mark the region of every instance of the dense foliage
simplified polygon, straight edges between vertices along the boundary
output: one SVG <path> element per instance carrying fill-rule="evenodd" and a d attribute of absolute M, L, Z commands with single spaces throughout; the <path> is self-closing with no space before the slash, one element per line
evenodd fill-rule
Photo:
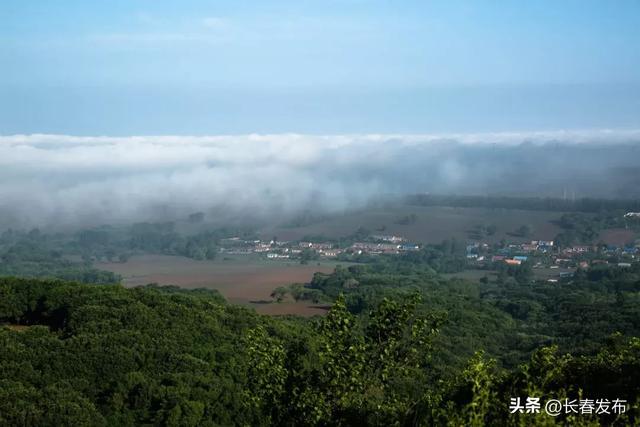
<path fill-rule="evenodd" d="M 557 283 L 532 280 L 530 264 L 526 263 L 521 266 L 504 266 L 494 280 L 481 280 L 475 283 L 458 279 L 444 279 L 425 263 L 413 264 L 407 262 L 407 257 L 390 257 L 375 263 L 339 268 L 332 274 L 316 273 L 309 288 L 320 292 L 330 300 L 344 293 L 349 309 L 356 313 L 366 312 L 383 298 L 401 296 L 415 291 L 423 296 L 422 309 L 428 312 L 445 313 L 448 320 L 443 327 L 444 337 L 441 356 L 446 363 L 442 366 L 459 365 L 477 349 L 485 349 L 504 366 L 514 367 L 526 360 L 536 348 L 545 345 L 558 345 L 562 351 L 578 353 L 593 353 L 610 334 L 620 332 L 632 336 L 640 336 L 640 263 L 628 268 L 603 266 L 584 271 L 580 269 L 574 277 Z"/>
<path fill-rule="evenodd" d="M 534 278 L 535 256 L 519 265 L 486 261 L 486 276 L 475 280 L 446 278 L 469 267 L 468 246 L 454 239 L 393 255 L 344 252 L 337 258 L 346 264 L 329 274 L 316 273 L 310 283 L 277 287 L 271 296 L 277 301 L 291 298 L 332 305 L 326 316 L 311 318 L 261 316 L 247 308 L 227 304 L 216 291 L 153 286 L 125 289 L 117 276 L 91 267 L 94 260 L 124 261 L 132 254 L 148 253 L 182 255 L 197 259 L 213 259 L 220 241 L 232 235 L 251 240 L 252 230 L 201 229 L 202 215 L 193 214 L 187 224 L 141 223 L 126 227 L 100 227 L 69 234 L 7 231 L 0 236 L 0 276 L 22 276 L 0 278 L 0 425 L 155 425 L 190 426 L 245 425 L 446 425 L 450 426 L 607 425 L 639 425 L 640 409 L 640 263 L 592 264 L 552 283 Z M 495 206 L 564 211 L 556 223 L 563 229 L 556 239 L 561 248 L 574 244 L 597 244 L 602 229 L 636 227 L 614 209 L 634 207 L 623 202 L 579 201 L 548 201 L 452 198 L 444 200 L 425 198 L 418 203 L 491 203 Z M 625 414 L 561 415 L 510 413 L 511 398 L 528 396 L 549 399 L 624 399 L 628 404 Z M 325 236 L 306 236 L 303 240 L 345 247 L 369 237 L 371 232 L 361 227 L 350 235 L 329 241 Z M 313 262 L 320 254 L 307 248 L 300 255 L 301 262 Z M 493 225 L 472 230 L 479 238 L 496 233 Z M 503 250 L 506 242 L 482 250 Z M 523 236 L 532 233 L 524 227 L 514 231 Z"/>
<path fill-rule="evenodd" d="M 121 279 L 113 273 L 92 268 L 90 261 L 73 261 L 63 255 L 64 245 L 57 236 L 44 235 L 36 229 L 28 233 L 11 231 L 4 232 L 0 237 L 0 276 L 11 276 L 49 278 L 56 278 L 87 283 L 116 283 Z"/>
<path fill-rule="evenodd" d="M 575 244 L 593 244 L 600 243 L 600 232 L 607 229 L 624 228 L 640 231 L 640 221 L 625 218 L 621 215 L 616 215 L 609 212 L 603 212 L 590 215 L 582 213 L 566 213 L 561 216 L 557 223 L 563 230 L 560 234 L 555 237 L 556 243 L 561 246 L 567 246 Z"/>
<path fill-rule="evenodd" d="M 199 215 L 195 214 L 192 223 L 184 225 L 190 229 L 178 231 L 176 223 L 172 222 L 154 223 L 138 223 L 127 226 L 116 227 L 107 225 L 73 232 L 43 233 L 38 228 L 26 231 L 7 230 L 0 234 L 0 276 L 8 276 L 42 278 L 55 278 L 86 283 L 118 283 L 120 279 L 119 275 L 93 267 L 95 261 L 112 262 L 126 262 L 132 255 L 151 254 L 177 255 L 199 260 L 211 260 L 217 257 L 219 240 L 225 237 L 238 235 L 247 238 L 254 238 L 253 231 L 246 229 L 230 229 L 226 228 L 204 229 L 197 228 Z"/>
<path fill-rule="evenodd" d="M 259 317 L 253 311 L 225 303 L 216 292 L 153 287 L 126 289 L 118 285 L 88 285 L 56 281 L 1 279 L 0 284 L 0 345 L 0 424 L 5 425 L 391 425 L 529 425 L 613 423 L 626 426 L 637 422 L 640 391 L 640 341 L 617 334 L 602 338 L 614 329 L 637 336 L 639 270 L 584 274 L 581 287 L 569 284 L 563 289 L 525 288 L 515 282 L 504 284 L 490 283 L 495 289 L 472 289 L 477 285 L 459 282 L 442 283 L 429 273 L 390 274 L 391 266 L 376 272 L 362 265 L 352 269 L 338 269 L 332 276 L 316 279 L 315 285 L 328 292 L 342 280 L 358 279 L 358 286 L 344 287 L 327 317 L 312 319 Z M 508 403 L 511 397 L 532 395 L 557 398 L 587 396 L 625 399 L 631 404 L 623 416 L 600 415 L 551 418 L 543 414 L 509 414 Z M 379 279 L 391 287 L 354 311 L 353 300 L 367 294 L 358 291 L 376 286 Z M 509 350 L 532 356 L 523 365 L 509 365 Z M 540 330 L 546 329 L 548 346 L 538 349 Z M 529 312 L 509 312 L 535 301 Z M 506 334 L 497 346 L 489 344 L 501 334 Z M 519 348 L 525 340 L 530 348 Z"/>

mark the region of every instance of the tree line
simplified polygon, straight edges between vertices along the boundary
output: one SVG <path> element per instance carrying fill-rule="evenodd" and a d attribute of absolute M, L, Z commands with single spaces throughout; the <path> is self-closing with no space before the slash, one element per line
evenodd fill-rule
<path fill-rule="evenodd" d="M 293 317 L 271 318 L 224 302 L 216 292 L 155 287 L 126 289 L 118 285 L 90 285 L 56 281 L 1 279 L 0 284 L 0 336 L 0 425 L 139 425 L 146 424 L 180 426 L 250 425 L 467 425 L 471 426 L 554 425 L 634 425 L 638 422 L 640 387 L 640 340 L 616 334 L 601 343 L 593 353 L 585 355 L 562 354 L 554 344 L 536 349 L 525 363 L 507 370 L 479 348 L 449 375 L 436 367 L 442 363 L 436 355 L 446 337 L 447 314 L 424 309 L 425 298 L 414 291 L 402 296 L 384 297 L 360 315 L 349 310 L 346 297 L 339 296 L 326 316 L 307 320 Z M 603 396 L 625 399 L 628 403 L 625 414 L 547 416 L 509 411 L 509 400 L 515 396 L 540 396 L 558 399 Z"/>

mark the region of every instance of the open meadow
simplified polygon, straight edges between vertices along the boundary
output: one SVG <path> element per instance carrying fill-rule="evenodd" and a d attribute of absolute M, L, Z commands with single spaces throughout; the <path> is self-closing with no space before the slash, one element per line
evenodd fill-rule
<path fill-rule="evenodd" d="M 321 235 L 331 238 L 337 238 L 351 234 L 360 227 L 382 234 L 395 234 L 406 238 L 417 243 L 437 243 L 453 237 L 462 241 L 469 240 L 477 226 L 496 226 L 496 231 L 493 235 L 484 237 L 483 241 L 498 242 L 502 239 L 516 242 L 529 240 L 533 238 L 548 240 L 552 239 L 562 230 L 551 221 L 559 219 L 563 213 L 557 212 L 516 210 L 500 208 L 495 209 L 430 206 L 398 206 L 365 210 L 327 217 L 307 225 L 296 227 L 275 227 L 262 230 L 261 234 L 266 237 L 277 236 L 279 240 L 297 240 L 309 235 Z M 512 234 L 523 225 L 529 226 L 532 232 L 530 237 L 519 237 Z M 414 220 L 402 221 L 408 217 L 414 215 Z"/>
<path fill-rule="evenodd" d="M 284 314 L 311 315 L 325 313 L 325 308 L 309 302 L 294 302 L 272 303 L 271 293 L 277 287 L 294 283 L 305 283 L 311 280 L 315 272 L 331 273 L 337 263 L 322 261 L 305 265 L 292 261 L 272 261 L 253 256 L 232 256 L 210 261 L 200 261 L 178 256 L 156 255 L 132 256 L 127 262 L 121 263 L 102 262 L 95 264 L 98 268 L 116 273 L 123 277 L 123 284 L 130 287 L 156 283 L 160 285 L 173 285 L 186 288 L 206 288 L 218 290 L 229 302 L 252 306 L 260 313 L 275 315 Z"/>

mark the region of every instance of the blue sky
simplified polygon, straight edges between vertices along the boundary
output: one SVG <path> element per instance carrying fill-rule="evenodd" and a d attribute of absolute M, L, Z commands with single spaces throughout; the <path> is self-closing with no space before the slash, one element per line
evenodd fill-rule
<path fill-rule="evenodd" d="M 556 129 L 639 128 L 640 120 L 640 1 L 393 1 L 360 0 L 286 1 L 112 0 L 104 3 L 79 0 L 3 0 L 0 4 L 0 134 L 27 133 L 101 134 L 105 135 L 162 134 L 276 133 L 467 132 Z"/>

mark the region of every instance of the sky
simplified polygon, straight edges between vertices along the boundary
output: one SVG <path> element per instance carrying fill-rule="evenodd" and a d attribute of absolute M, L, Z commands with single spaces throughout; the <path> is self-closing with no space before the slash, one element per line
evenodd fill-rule
<path fill-rule="evenodd" d="M 206 135 L 268 133 L 342 134 L 525 131 L 581 129 L 639 129 L 640 123 L 640 2 L 635 0 L 444 1 L 306 0 L 281 1 L 121 0 L 94 2 L 83 0 L 1 0 L 0 5 L 0 135 L 43 133 L 77 135 Z"/>

